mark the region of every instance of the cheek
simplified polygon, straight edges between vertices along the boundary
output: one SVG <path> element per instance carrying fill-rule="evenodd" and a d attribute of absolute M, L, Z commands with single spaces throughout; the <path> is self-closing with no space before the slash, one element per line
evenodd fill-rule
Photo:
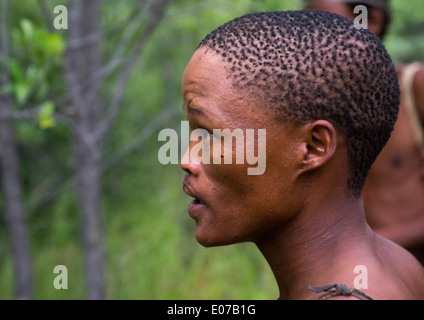
<path fill-rule="evenodd" d="M 262 175 L 252 176 L 247 174 L 248 165 L 225 164 L 217 165 L 202 165 L 202 191 L 208 196 L 205 200 L 211 210 L 198 220 L 197 239 L 204 245 L 227 244 L 246 241 L 254 241 L 278 225 L 285 222 L 290 218 L 293 205 L 293 200 L 289 175 L 290 167 L 279 159 L 270 157 L 266 172 Z"/>
<path fill-rule="evenodd" d="M 203 171 L 207 179 L 211 194 L 215 194 L 222 198 L 227 198 L 232 197 L 243 198 L 243 196 L 249 192 L 248 182 L 247 167 L 243 165 L 231 164 L 217 164 L 215 165 L 212 164 L 208 165 L 203 165 Z"/>
<path fill-rule="evenodd" d="M 241 197 L 249 191 L 248 183 L 252 180 L 248 173 L 248 168 L 253 166 L 247 163 L 246 154 L 246 147 L 243 139 L 237 140 L 233 139 L 232 143 L 215 137 L 210 140 L 208 146 L 210 151 L 208 164 L 202 164 L 202 170 L 207 178 L 213 186 L 211 191 L 219 191 L 224 194 L 236 194 Z"/>
<path fill-rule="evenodd" d="M 278 175 L 248 176 L 244 168 L 240 169 L 234 169 L 235 166 L 227 165 L 222 165 L 215 169 L 213 173 L 209 172 L 210 176 L 208 198 L 208 204 L 210 208 L 209 214 L 205 215 L 198 221 L 197 238 L 202 244 L 217 245 L 229 244 L 248 241 L 255 241 L 274 229 L 278 225 L 284 224 L 291 216 L 293 197 L 290 197 L 290 186 L 282 181 Z M 208 171 L 213 171 L 210 166 Z"/>
<path fill-rule="evenodd" d="M 226 199 L 229 198 L 243 200 L 248 198 L 250 203 L 254 200 L 264 199 L 270 203 L 273 196 L 275 201 L 278 201 L 278 195 L 284 192 L 293 181 L 297 159 L 293 144 L 283 136 L 270 134 L 267 138 L 266 144 L 266 148 L 258 149 L 257 144 L 255 144 L 254 154 L 264 161 L 250 162 L 250 165 L 247 160 L 246 147 L 243 156 L 239 159 L 244 164 L 237 164 L 237 150 L 233 147 L 237 144 L 233 143 L 232 153 L 229 154 L 227 149 L 218 144 L 217 152 L 211 152 L 210 164 L 202 164 L 202 170 L 207 180 L 210 189 L 205 191 L 215 194 L 219 193 L 219 197 Z M 254 175 L 249 175 L 249 169 L 258 168 L 260 163 L 265 169 L 262 174 Z M 213 161 L 221 162 L 221 164 L 213 164 Z M 231 164 L 224 164 L 230 159 Z"/>
<path fill-rule="evenodd" d="M 263 175 L 254 176 L 246 174 L 248 166 L 232 164 L 233 165 L 204 165 L 203 169 L 207 183 L 203 185 L 207 188 L 206 192 L 211 203 L 210 204 L 212 208 L 219 212 L 244 212 L 252 210 L 255 211 L 270 211 L 275 212 L 277 208 L 281 208 L 282 203 L 290 187 L 290 179 L 285 176 L 286 172 L 280 163 L 278 167 L 269 166 Z"/>

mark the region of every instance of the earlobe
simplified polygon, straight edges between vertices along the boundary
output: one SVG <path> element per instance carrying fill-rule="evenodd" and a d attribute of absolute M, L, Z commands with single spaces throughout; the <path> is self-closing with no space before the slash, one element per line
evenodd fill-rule
<path fill-rule="evenodd" d="M 325 120 L 319 120 L 304 126 L 305 140 L 305 145 L 306 147 L 303 162 L 304 171 L 308 171 L 320 167 L 329 161 L 335 153 L 337 146 L 337 140 L 336 131 L 333 125 L 329 122 Z"/>

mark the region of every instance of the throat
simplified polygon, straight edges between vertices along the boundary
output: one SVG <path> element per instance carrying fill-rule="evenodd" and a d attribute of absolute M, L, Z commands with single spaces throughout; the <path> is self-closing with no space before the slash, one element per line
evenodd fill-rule
<path fill-rule="evenodd" d="M 349 204 L 345 202 L 339 205 L 328 203 L 320 210 L 315 207 L 313 211 L 304 212 L 294 221 L 279 232 L 277 236 L 264 239 L 256 244 L 270 266 L 279 288 L 280 294 L 280 299 L 302 299 L 311 294 L 307 286 L 339 282 L 346 273 L 351 271 L 350 259 L 358 254 L 357 249 L 365 247 L 369 237 L 369 231 L 365 219 L 361 200 L 352 200 Z"/>

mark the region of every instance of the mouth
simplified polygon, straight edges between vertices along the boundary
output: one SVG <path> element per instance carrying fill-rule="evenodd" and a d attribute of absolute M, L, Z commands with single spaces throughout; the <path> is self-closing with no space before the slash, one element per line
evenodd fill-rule
<path fill-rule="evenodd" d="M 197 192 L 193 191 L 192 185 L 185 179 L 183 185 L 183 189 L 185 193 L 194 199 L 190 204 L 188 208 L 189 215 L 196 220 L 202 212 L 203 211 L 207 208 L 207 204 L 204 201 L 197 193 Z"/>
<path fill-rule="evenodd" d="M 205 205 L 205 202 L 197 198 L 195 198 L 192 202 L 196 205 L 201 205 L 201 204 Z"/>

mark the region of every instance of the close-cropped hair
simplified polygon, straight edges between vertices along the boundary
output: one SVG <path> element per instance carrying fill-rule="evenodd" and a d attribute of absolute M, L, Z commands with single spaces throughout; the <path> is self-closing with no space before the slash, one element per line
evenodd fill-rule
<path fill-rule="evenodd" d="M 228 22 L 214 30 L 202 40 L 199 46 L 208 48 L 221 56 L 234 86 L 256 105 L 273 111 L 275 118 L 282 122 L 302 124 L 322 119 L 330 121 L 339 133 L 346 138 L 350 169 L 350 176 L 348 186 L 354 196 L 360 196 L 367 173 L 371 166 L 391 135 L 399 111 L 400 95 L 397 76 L 393 62 L 380 40 L 371 31 L 355 28 L 352 20 L 335 14 L 318 10 L 264 12 L 248 14 Z"/>

